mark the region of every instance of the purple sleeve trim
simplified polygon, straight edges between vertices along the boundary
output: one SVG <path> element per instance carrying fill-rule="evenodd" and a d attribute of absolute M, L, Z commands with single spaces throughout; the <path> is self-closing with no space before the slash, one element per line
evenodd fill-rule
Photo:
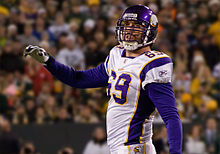
<path fill-rule="evenodd" d="M 158 83 L 152 83 L 146 85 L 146 91 L 149 97 L 156 107 L 164 122 L 166 126 L 167 130 L 168 140 L 170 149 L 169 153 L 172 154 L 182 154 L 182 126 L 176 106 L 174 94 L 172 89 L 172 85 L 169 83 L 164 84 Z"/>
<path fill-rule="evenodd" d="M 77 71 L 72 68 L 62 64 L 58 62 L 52 57 L 50 56 L 49 60 L 46 62 L 46 66 L 45 67 L 51 74 L 64 83 L 69 85 L 73 87 L 80 88 L 90 88 L 103 87 L 107 86 L 108 82 L 108 76 L 106 72 L 104 64 L 101 64 L 95 68 L 87 70 L 88 71 Z"/>
<path fill-rule="evenodd" d="M 140 75 L 142 81 L 145 79 L 146 75 L 147 72 L 156 67 L 157 67 L 170 63 L 172 63 L 172 60 L 168 57 L 161 57 L 163 58 L 159 58 L 157 59 L 152 61 L 146 65 L 143 69 L 141 73 L 141 77 Z"/>

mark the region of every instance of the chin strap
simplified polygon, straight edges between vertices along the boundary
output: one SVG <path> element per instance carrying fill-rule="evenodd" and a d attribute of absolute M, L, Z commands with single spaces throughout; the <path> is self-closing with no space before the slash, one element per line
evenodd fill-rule
<path fill-rule="evenodd" d="M 124 41 L 121 43 L 123 47 L 127 50 L 128 50 L 132 51 L 137 49 L 138 47 L 138 42 L 124 42 Z"/>
<path fill-rule="evenodd" d="M 156 38 L 155 39 L 151 41 L 146 43 L 138 44 L 138 42 L 128 42 L 122 41 L 120 44 L 127 50 L 128 50 L 132 51 L 137 49 L 151 44 L 155 42 Z"/>

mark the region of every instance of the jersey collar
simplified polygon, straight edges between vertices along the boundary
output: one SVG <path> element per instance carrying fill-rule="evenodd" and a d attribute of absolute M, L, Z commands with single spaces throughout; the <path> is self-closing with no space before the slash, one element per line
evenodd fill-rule
<path fill-rule="evenodd" d="M 125 48 L 122 52 L 121 57 L 124 58 L 128 58 L 133 59 L 137 57 L 127 57 L 125 56 L 126 50 Z M 144 52 L 137 56 L 138 57 L 146 53 L 147 52 L 149 52 L 147 51 L 145 52 Z"/>

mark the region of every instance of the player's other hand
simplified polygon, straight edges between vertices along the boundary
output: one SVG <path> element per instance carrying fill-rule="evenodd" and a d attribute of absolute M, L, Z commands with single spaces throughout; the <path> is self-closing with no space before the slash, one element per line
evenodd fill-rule
<path fill-rule="evenodd" d="M 24 55 L 23 53 L 24 57 L 25 57 L 29 55 L 30 56 L 42 64 L 46 64 L 44 63 L 49 59 L 49 55 L 44 49 L 37 46 L 34 46 L 30 45 L 26 47 L 24 51 Z"/>

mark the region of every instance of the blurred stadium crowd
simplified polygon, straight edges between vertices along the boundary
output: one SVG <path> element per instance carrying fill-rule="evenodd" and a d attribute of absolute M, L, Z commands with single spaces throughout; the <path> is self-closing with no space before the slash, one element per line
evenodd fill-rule
<path fill-rule="evenodd" d="M 115 29 L 116 23 L 122 12 L 128 6 L 138 4 L 144 4 L 150 7 L 158 16 L 159 24 L 158 37 L 153 49 L 165 52 L 173 59 L 174 65 L 173 86 L 176 97 L 177 106 L 183 122 L 192 122 L 192 131 L 185 135 L 184 151 L 187 153 L 220 153 L 220 141 L 218 128 L 220 117 L 220 0 L 0 0 L 0 120 L 6 118 L 13 124 L 25 124 L 63 123 L 67 122 L 72 123 L 97 123 L 104 122 L 108 99 L 106 98 L 105 89 L 101 88 L 84 90 L 72 88 L 63 84 L 53 77 L 47 72 L 45 68 L 31 58 L 24 59 L 22 56 L 24 47 L 30 44 L 41 46 L 60 62 L 80 70 L 92 68 L 104 61 L 110 50 L 113 46 L 118 44 L 115 38 Z M 157 149 L 162 151 L 158 153 L 166 153 L 168 149 L 165 145 L 167 141 L 165 132 L 162 127 L 160 131 L 156 132 L 154 138 Z M 158 115 L 154 122 L 162 121 Z M 195 145 L 202 151 L 195 150 Z"/>

